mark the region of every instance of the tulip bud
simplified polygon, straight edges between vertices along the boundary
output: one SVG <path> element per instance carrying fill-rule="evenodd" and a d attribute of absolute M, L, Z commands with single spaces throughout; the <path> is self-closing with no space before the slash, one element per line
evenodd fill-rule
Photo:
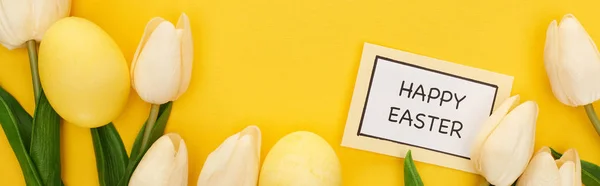
<path fill-rule="evenodd" d="M 518 106 L 519 99 L 518 95 L 509 98 L 505 101 L 494 112 L 484 123 L 475 141 L 470 157 L 475 166 L 475 170 L 489 181 L 493 185 L 505 186 L 513 183 L 525 169 L 533 153 L 535 134 L 535 129 L 538 112 L 537 104 L 532 101 L 528 101 Z"/>
<path fill-rule="evenodd" d="M 147 25 L 143 36 L 139 44 L 133 59 L 131 67 L 131 74 L 133 87 L 144 101 L 154 104 L 161 104 L 175 100 L 187 90 L 191 77 L 193 57 L 193 46 L 190 23 L 186 14 L 182 13 L 176 26 L 169 22 L 161 18 L 153 18 Z"/>
<path fill-rule="evenodd" d="M 533 158 L 520 178 L 517 183 L 518 186 L 525 185 L 563 186 L 582 186 L 581 173 L 581 163 L 577 151 L 574 149 L 570 149 L 564 153 L 564 155 L 558 160 L 554 160 L 551 154 L 551 150 L 547 147 L 543 147 Z"/>
<path fill-rule="evenodd" d="M 546 70 L 548 76 L 552 87 L 552 91 L 557 99 L 563 104 L 571 106 L 577 106 L 586 105 L 600 99 L 600 87 L 594 82 L 600 78 L 600 56 L 594 42 L 583 27 L 573 15 L 567 13 L 558 26 L 555 20 L 548 27 L 544 52 L 544 58 Z"/>
<path fill-rule="evenodd" d="M 171 133 L 170 134 L 166 134 L 161 137 L 151 146 L 142 159 L 135 170 L 129 182 L 129 186 L 186 186 L 188 181 L 188 157 L 186 144 L 179 134 Z"/>
<path fill-rule="evenodd" d="M 44 34 L 49 27 L 56 21 L 69 15 L 71 0 L 45 0 L 41 1 L 27 0 L 0 0 L 0 44 L 1 44 L 10 50 L 22 47 L 27 41 L 32 40 L 41 41 Z"/>
<path fill-rule="evenodd" d="M 260 164 L 261 134 L 260 129 L 255 126 L 249 126 L 242 131 L 228 138 L 214 151 L 209 155 L 201 171 L 197 184 L 199 186 L 256 186 L 258 179 Z"/>

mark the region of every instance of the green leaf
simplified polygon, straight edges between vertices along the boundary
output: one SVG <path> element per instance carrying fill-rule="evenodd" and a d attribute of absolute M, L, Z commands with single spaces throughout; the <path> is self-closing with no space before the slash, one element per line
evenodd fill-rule
<path fill-rule="evenodd" d="M 587 186 L 600 186 L 600 167 L 592 163 L 585 161 L 581 160 L 582 174 L 582 182 Z"/>
<path fill-rule="evenodd" d="M 147 121 L 142 127 L 137 136 L 132 148 L 130 157 L 129 158 L 129 162 L 127 166 L 125 175 L 120 179 L 118 186 L 128 186 L 129 180 L 133 173 L 135 169 L 141 160 L 143 156 L 149 148 L 149 147 L 140 152 L 140 148 Z M 163 135 L 167 123 L 172 109 L 172 102 L 168 102 L 160 106 L 159 114 L 154 126 L 152 129 L 149 139 L 149 144 L 152 144 L 159 138 Z"/>
<path fill-rule="evenodd" d="M 128 161 L 127 153 L 121 138 L 113 123 L 110 123 L 106 125 L 98 128 L 90 129 L 92 136 L 95 152 L 97 169 L 100 183 L 101 186 L 113 186 L 117 184 L 125 172 Z"/>
<path fill-rule="evenodd" d="M 419 175 L 415 165 L 414 164 L 412 157 L 411 151 L 409 150 L 406 155 L 404 161 L 404 182 L 405 186 L 422 186 L 424 185 Z"/>
<path fill-rule="evenodd" d="M 600 186 L 600 167 L 590 162 L 584 161 L 586 160 L 581 160 L 581 165 L 582 183 L 587 186 Z M 563 155 L 551 148 L 551 153 L 554 158 L 554 159 L 558 159 Z"/>
<path fill-rule="evenodd" d="M 22 131 L 26 133 L 27 129 L 20 129 L 28 125 L 26 124 L 21 124 L 22 120 L 18 117 L 20 111 L 24 111 L 18 102 L 13 97 L 0 87 L 0 123 L 19 163 L 26 183 L 29 186 L 42 186 L 43 182 L 38 173 L 35 164 L 29 155 Z"/>
<path fill-rule="evenodd" d="M 129 159 L 126 169 L 125 174 L 121 177 L 119 183 L 118 181 L 118 186 L 127 186 L 132 175 L 135 170 L 135 169 L 141 160 L 143 156 L 140 155 L 139 150 L 143 136 L 143 134 L 145 130 L 145 124 L 144 124 L 137 137 L 132 148 L 132 152 L 130 156 Z M 138 151 L 134 154 L 133 152 L 136 151 Z M 145 155 L 145 150 L 144 153 Z"/>
<path fill-rule="evenodd" d="M 131 165 L 131 162 L 135 162 L 133 161 L 139 156 L 140 152 L 140 148 L 142 141 L 144 132 L 145 132 L 146 123 L 141 127 L 140 131 L 137 136 L 132 147 L 130 156 L 129 161 L 130 163 L 127 165 Z"/>
<path fill-rule="evenodd" d="M 44 185 L 61 185 L 61 170 L 60 147 L 60 117 L 53 109 L 42 91 L 41 97 L 38 100 L 38 104 L 36 107 L 33 120 L 31 144 L 30 151 L 30 155 L 36 166 Z"/>
<path fill-rule="evenodd" d="M 30 146 L 32 125 L 33 119 L 24 109 L 18 102 L 15 98 L 13 98 L 10 94 L 0 87 L 0 97 L 3 97 L 6 101 L 10 103 L 15 103 L 13 104 L 9 104 L 10 109 L 15 115 L 18 121 L 19 129 L 23 142 L 28 153 Z"/>

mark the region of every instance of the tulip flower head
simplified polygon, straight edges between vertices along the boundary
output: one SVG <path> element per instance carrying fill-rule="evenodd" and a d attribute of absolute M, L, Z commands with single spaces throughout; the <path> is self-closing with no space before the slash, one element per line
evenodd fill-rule
<path fill-rule="evenodd" d="M 538 108 L 536 103 L 532 101 L 528 101 L 518 105 L 519 99 L 518 95 L 509 98 L 501 104 L 486 121 L 483 125 L 476 139 L 470 156 L 471 160 L 474 164 L 475 170 L 484 177 L 493 185 L 510 185 L 518 178 L 525 169 L 533 153 L 535 134 L 535 129 L 538 112 Z"/>
<path fill-rule="evenodd" d="M 596 81 L 600 78 L 600 55 L 594 42 L 580 23 L 573 15 L 567 14 L 562 19 L 559 25 L 556 20 L 552 21 L 548 28 L 546 38 L 546 43 L 544 51 L 544 58 L 546 70 L 548 76 L 552 87 L 552 91 L 557 99 L 563 104 L 571 106 L 580 106 L 590 104 L 599 99 L 600 99 L 600 86 L 598 86 Z"/>
<path fill-rule="evenodd" d="M 70 13 L 71 0 L 44 0 L 40 1 L 30 0 L 0 0 L 0 44 L 1 44 L 10 50 L 17 48 L 23 47 L 26 42 L 30 40 L 41 41 L 44 34 L 49 27 L 55 22 L 62 18 L 67 17 Z"/>
<path fill-rule="evenodd" d="M 600 99 L 600 86 L 597 85 L 596 80 L 600 79 L 600 55 L 594 42 L 580 23 L 573 15 L 567 14 L 562 19 L 559 25 L 556 20 L 551 22 L 547 30 L 545 47 L 544 52 L 544 59 L 546 70 L 552 89 L 553 94 L 562 103 L 573 107 L 580 106 L 584 106 L 586 112 L 597 133 L 600 135 L 600 121 L 595 111 L 592 103 Z"/>
<path fill-rule="evenodd" d="M 516 186 L 538 185 L 549 186 L 582 186 L 581 173 L 581 164 L 579 156 L 575 149 L 568 149 L 559 160 L 555 160 L 551 154 L 551 150 L 547 147 L 543 147 L 533 158 L 523 174 L 519 179 Z"/>
<path fill-rule="evenodd" d="M 146 26 L 145 31 L 136 51 L 131 66 L 131 74 L 133 87 L 144 101 L 154 104 L 163 104 L 169 101 L 174 101 L 187 90 L 191 77 L 193 57 L 193 46 L 191 30 L 189 20 L 186 14 L 182 13 L 176 26 L 169 22 L 161 18 L 154 18 Z"/>
<path fill-rule="evenodd" d="M 260 164 L 261 134 L 260 129 L 255 126 L 249 126 L 242 131 L 228 138 L 214 151 L 209 155 L 200 173 L 197 185 L 200 186 L 256 186 L 258 179 Z"/>
<path fill-rule="evenodd" d="M 186 144 L 179 134 L 171 133 L 170 134 L 166 134 L 159 138 L 148 150 L 135 170 L 129 182 L 129 186 L 186 186 L 188 181 L 188 156 Z"/>

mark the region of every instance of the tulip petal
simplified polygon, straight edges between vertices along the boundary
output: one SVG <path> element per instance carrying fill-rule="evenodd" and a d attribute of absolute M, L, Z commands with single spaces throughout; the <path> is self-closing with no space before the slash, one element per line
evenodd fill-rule
<path fill-rule="evenodd" d="M 255 186 L 258 182 L 258 178 L 260 167 L 260 150 L 261 136 L 260 132 L 257 127 L 250 127 L 241 132 L 243 137 L 239 139 L 238 143 L 234 152 L 227 166 L 228 171 L 230 172 L 226 175 L 237 177 L 238 178 L 230 181 L 236 181 L 228 186 Z"/>
<path fill-rule="evenodd" d="M 194 58 L 193 51 L 193 44 L 192 33 L 190 24 L 188 16 L 184 13 L 182 13 L 177 24 L 176 28 L 183 31 L 181 39 L 181 60 L 182 58 L 181 65 L 181 80 L 178 92 L 177 98 L 181 96 L 188 88 L 191 78 L 192 72 L 193 56 Z"/>
<path fill-rule="evenodd" d="M 55 14 L 53 11 L 56 10 L 52 5 L 53 1 L 45 0 L 32 0 L 32 18 L 33 22 L 30 24 L 33 24 L 33 28 L 31 30 L 33 38 L 37 41 L 41 41 L 43 34 L 37 33 L 38 29 L 47 30 L 51 23 L 53 23 L 57 20 L 53 20 L 55 16 L 49 16 Z"/>
<path fill-rule="evenodd" d="M 71 12 L 70 13 L 71 7 L 71 0 L 57 0 L 57 3 L 56 8 L 58 11 L 59 12 L 58 16 L 61 17 L 67 17 L 69 16 Z"/>
<path fill-rule="evenodd" d="M 168 184 L 170 186 L 188 186 L 188 157 L 187 148 L 185 143 L 183 139 L 179 135 L 175 134 L 166 134 L 170 137 L 174 144 L 176 149 L 178 149 L 177 154 L 174 161 L 172 170 Z"/>
<path fill-rule="evenodd" d="M 26 41 L 31 39 L 33 27 L 31 23 L 33 22 L 31 16 L 32 2 L 28 0 L 0 0 L 0 43 L 4 46 L 10 50 L 17 48 L 22 47 Z"/>
<path fill-rule="evenodd" d="M 129 182 L 129 186 L 156 186 L 187 185 L 187 149 L 184 142 L 178 134 L 166 134 L 157 140 L 146 153 L 135 170 Z"/>
<path fill-rule="evenodd" d="M 557 166 L 560 167 L 561 175 L 561 181 L 563 182 L 563 186 L 569 185 L 570 186 L 580 186 L 582 185 L 581 174 L 581 162 L 578 153 L 575 149 L 568 149 L 563 155 L 560 159 L 556 161 Z"/>
<path fill-rule="evenodd" d="M 475 139 L 471 152 L 471 156 L 470 157 L 475 166 L 475 170 L 481 173 L 480 157 L 481 153 L 481 148 L 488 137 L 496 128 L 500 122 L 512 108 L 518 105 L 520 97 L 519 95 L 516 95 L 506 99 L 492 114 L 483 124 Z"/>
<path fill-rule="evenodd" d="M 560 79 L 561 72 L 561 61 L 559 61 L 559 55 L 560 57 L 559 49 L 558 28 L 557 21 L 553 20 L 547 29 L 545 46 L 544 51 L 544 62 L 548 78 L 551 84 L 552 91 L 555 96 L 561 103 L 572 106 L 577 106 L 572 104 L 566 92 L 565 93 L 565 88 Z"/>
<path fill-rule="evenodd" d="M 238 139 L 240 135 L 237 133 L 229 137 L 214 151 L 210 153 L 205 162 L 199 176 L 198 182 L 198 186 L 208 185 L 214 174 L 217 172 L 223 171 L 227 165 L 228 161 L 232 155 Z"/>
<path fill-rule="evenodd" d="M 258 127 L 254 126 L 249 126 L 242 131 L 230 137 L 212 153 L 208 157 L 200 174 L 197 185 L 200 186 L 256 186 L 258 179 L 258 174 L 260 166 L 260 155 L 261 133 Z"/>
<path fill-rule="evenodd" d="M 540 151 L 535 155 L 527 167 L 525 171 L 521 176 L 517 182 L 517 186 L 560 186 L 560 175 L 558 167 L 556 165 L 552 156 L 549 152 L 544 151 Z"/>
<path fill-rule="evenodd" d="M 156 28 L 147 40 L 137 59 L 133 72 L 134 86 L 139 96 L 145 101 L 154 104 L 162 104 L 172 100 L 177 94 L 180 83 L 181 71 L 181 57 L 180 53 L 181 46 L 179 40 L 179 34 L 170 22 L 162 21 Z"/>
<path fill-rule="evenodd" d="M 159 17 L 155 17 L 148 22 L 146 26 L 142 37 L 139 43 L 133 58 L 130 69 L 132 78 L 131 81 L 133 87 L 135 87 L 134 71 L 137 63 L 139 54 L 140 54 L 153 32 L 159 24 L 165 21 L 164 19 Z"/>
<path fill-rule="evenodd" d="M 577 185 L 576 180 L 575 182 L 577 175 L 576 177 L 575 170 L 575 165 L 574 163 L 569 161 L 570 162 L 566 162 L 560 167 L 559 171 L 561 183 L 562 186 L 570 186 L 581 185 L 581 181 L 579 181 Z M 579 180 L 581 177 L 582 176 L 579 176 Z"/>
<path fill-rule="evenodd" d="M 68 16 L 70 12 L 70 0 L 33 0 L 33 29 L 31 30 L 32 34 L 30 39 L 34 39 L 39 42 L 42 38 L 47 29 L 55 22 L 64 17 Z"/>
<path fill-rule="evenodd" d="M 573 15 L 569 14 L 564 16 L 558 27 L 559 48 L 558 51 L 558 62 L 559 66 L 557 79 L 560 81 L 560 85 L 563 87 L 569 102 L 565 104 L 573 106 L 577 106 L 589 104 L 600 99 L 600 86 L 593 86 L 600 77 L 600 57 L 596 46 L 594 42 L 580 23 Z"/>
<path fill-rule="evenodd" d="M 256 126 L 249 126 L 244 129 L 244 130 L 240 132 L 240 135 L 245 136 L 251 136 L 253 141 L 252 140 L 253 144 L 252 145 L 254 149 L 256 152 L 257 157 L 260 157 L 261 143 L 263 142 L 261 141 L 262 137 L 260 129 Z"/>
<path fill-rule="evenodd" d="M 516 107 L 506 115 L 487 139 L 481 150 L 481 161 L 483 176 L 491 183 L 495 185 L 509 185 L 513 183 L 525 169 L 529 161 L 533 154 L 534 141 L 535 137 L 535 129 L 538 112 L 538 107 L 536 103 L 532 101 L 528 101 Z"/>

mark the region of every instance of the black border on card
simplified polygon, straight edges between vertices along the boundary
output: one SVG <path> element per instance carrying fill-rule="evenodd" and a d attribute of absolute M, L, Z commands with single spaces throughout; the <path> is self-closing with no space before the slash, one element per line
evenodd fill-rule
<path fill-rule="evenodd" d="M 424 149 L 445 154 L 454 156 L 466 159 L 471 159 L 467 157 L 447 152 L 424 147 L 416 145 L 384 138 L 370 135 L 361 133 L 362 126 L 370 93 L 373 80 L 375 74 L 378 61 L 380 59 L 415 68 L 432 72 L 444 75 L 451 77 L 460 79 L 484 85 L 489 86 L 495 89 L 494 97 L 490 111 L 490 115 L 492 114 L 498 91 L 498 87 L 497 85 L 484 82 L 452 74 L 432 69 L 401 61 L 377 55 L 376 54 L 375 60 L 373 65 L 367 93 L 364 104 L 358 131 L 357 132 L 357 136 L 363 136 L 375 139 L 387 141 L 410 146 Z"/>

